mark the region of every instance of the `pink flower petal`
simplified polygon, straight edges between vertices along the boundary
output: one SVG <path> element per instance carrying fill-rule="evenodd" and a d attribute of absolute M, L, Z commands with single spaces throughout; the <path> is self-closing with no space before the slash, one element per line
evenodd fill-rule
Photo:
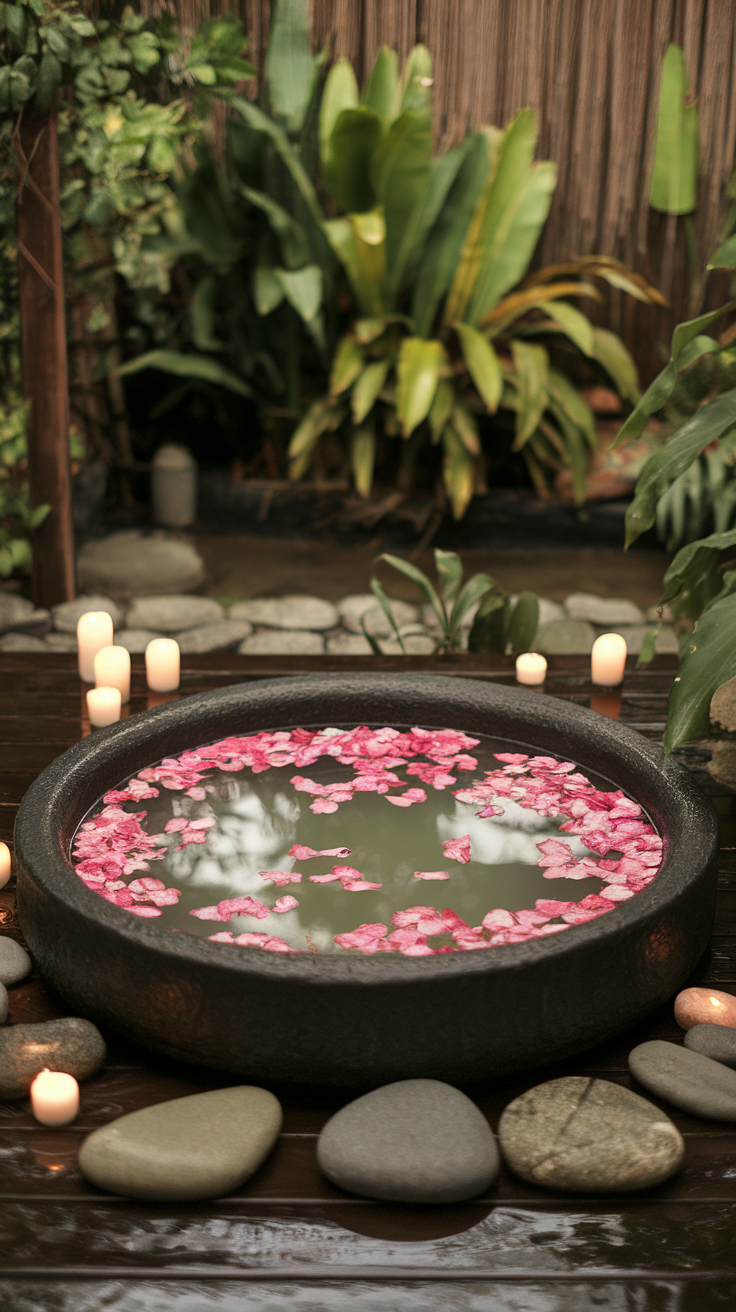
<path fill-rule="evenodd" d="M 416 879 L 431 881 L 440 881 L 449 879 L 449 873 L 446 871 L 441 870 L 437 871 L 415 871 L 412 876 Z"/>
<path fill-rule="evenodd" d="M 469 834 L 460 838 L 444 840 L 442 846 L 446 857 L 450 859 L 455 859 L 464 864 L 468 863 L 471 859 L 470 838 Z"/>
<path fill-rule="evenodd" d="M 289 872 L 275 870 L 273 871 L 259 871 L 258 874 L 260 878 L 266 881 L 274 883 L 277 887 L 282 887 L 292 883 L 297 883 L 301 881 L 302 877 L 301 873 L 295 871 Z"/>
<path fill-rule="evenodd" d="M 298 907 L 299 903 L 295 897 L 288 895 L 281 897 L 274 903 L 273 910 L 278 913 L 285 913 Z"/>

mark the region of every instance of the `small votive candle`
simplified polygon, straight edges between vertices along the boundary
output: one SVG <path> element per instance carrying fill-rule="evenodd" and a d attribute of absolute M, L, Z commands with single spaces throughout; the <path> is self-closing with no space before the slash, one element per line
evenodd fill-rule
<path fill-rule="evenodd" d="M 122 700 L 120 689 L 106 686 L 102 686 L 88 691 L 86 695 L 90 724 L 94 727 L 104 727 L 120 720 Z"/>
<path fill-rule="evenodd" d="M 146 676 L 149 689 L 158 692 L 168 692 L 178 689 L 180 681 L 180 650 L 178 644 L 174 639 L 152 639 L 146 647 L 145 654 Z"/>
<path fill-rule="evenodd" d="M 77 627 L 78 661 L 80 678 L 86 682 L 95 682 L 94 661 L 96 654 L 103 648 L 113 644 L 113 623 L 110 614 L 102 611 L 84 613 L 80 618 Z"/>
<path fill-rule="evenodd" d="M 612 633 L 602 635 L 595 640 L 591 654 L 591 681 L 599 686 L 614 687 L 621 683 L 624 676 L 627 648 L 626 640 L 619 634 Z"/>
<path fill-rule="evenodd" d="M 42 1125 L 57 1126 L 69 1124 L 75 1119 L 79 1111 L 79 1087 L 75 1078 L 67 1073 L 52 1071 L 45 1069 L 36 1076 L 31 1085 L 30 1094 L 33 1114 Z"/>
<path fill-rule="evenodd" d="M 547 670 L 547 661 L 543 655 L 532 652 L 527 652 L 518 656 L 516 660 L 516 678 L 519 683 L 532 686 L 544 684 Z"/>
<path fill-rule="evenodd" d="M 9 848 L 4 842 L 0 842 L 0 888 L 4 887 L 7 883 L 10 877 L 11 871 L 11 856 Z"/>
<path fill-rule="evenodd" d="M 131 664 L 130 655 L 126 648 L 116 645 L 110 645 L 100 649 L 95 656 L 93 664 L 96 687 L 111 687 L 120 689 L 122 704 L 129 702 L 130 698 Z"/>

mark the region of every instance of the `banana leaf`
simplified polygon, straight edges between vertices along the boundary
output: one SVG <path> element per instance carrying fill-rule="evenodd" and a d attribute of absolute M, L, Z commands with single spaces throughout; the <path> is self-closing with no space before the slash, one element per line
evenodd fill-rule
<path fill-rule="evenodd" d="M 398 66 L 398 58 L 396 53 L 384 44 L 378 53 L 361 98 L 361 103 L 379 114 L 385 120 L 391 121 L 398 115 L 400 100 L 400 88 Z"/>
<path fill-rule="evenodd" d="M 423 204 L 417 218 L 408 252 L 404 263 L 403 276 L 405 282 L 412 282 L 425 253 L 429 235 L 444 206 L 464 158 L 464 147 L 459 147 L 448 151 L 438 159 L 431 162 L 431 170 L 430 179 Z"/>
<path fill-rule="evenodd" d="M 274 266 L 260 261 L 254 269 L 252 284 L 252 291 L 254 301 L 258 315 L 264 316 L 272 312 L 284 299 L 284 290 L 275 272 Z"/>
<path fill-rule="evenodd" d="M 620 337 L 609 330 L 593 327 L 593 356 L 603 367 L 615 385 L 620 395 L 636 405 L 641 397 L 636 366 L 635 362 Z"/>
<path fill-rule="evenodd" d="M 445 424 L 449 422 L 454 400 L 454 391 L 451 383 L 445 379 L 441 379 L 438 384 L 433 402 L 429 412 L 428 419 L 430 427 L 432 442 L 436 443 L 439 439 Z"/>
<path fill-rule="evenodd" d="M 335 407 L 328 398 L 322 398 L 313 402 L 306 414 L 293 433 L 289 444 L 288 453 L 290 464 L 289 477 L 295 480 L 301 478 L 308 468 L 313 450 L 320 435 L 330 427 L 335 417 Z"/>
<path fill-rule="evenodd" d="M 418 44 L 410 51 L 404 67 L 402 96 L 399 113 L 403 114 L 406 110 L 421 110 L 429 107 L 431 100 L 431 87 L 433 83 L 433 70 L 431 56 L 426 46 Z"/>
<path fill-rule="evenodd" d="M 253 397 L 254 390 L 241 378 L 229 370 L 218 361 L 200 354 L 188 354 L 166 349 L 156 349 L 139 356 L 119 367 L 115 372 L 122 376 L 129 376 L 148 368 L 152 368 L 178 376 L 217 384 L 242 396 Z"/>
<path fill-rule="evenodd" d="M 543 285 L 535 285 L 507 295 L 484 317 L 482 326 L 487 329 L 491 337 L 495 337 L 506 330 L 512 323 L 532 309 L 546 309 L 549 302 L 560 298 L 573 295 L 601 300 L 600 294 L 594 284 L 581 281 L 568 281 Z"/>
<path fill-rule="evenodd" d="M 695 208 L 697 200 L 698 156 L 698 109 L 695 103 L 687 104 L 688 84 L 683 52 L 678 46 L 670 44 L 664 58 L 661 80 L 657 140 L 649 204 L 659 212 L 676 215 L 691 213 Z"/>
<path fill-rule="evenodd" d="M 341 339 L 334 356 L 329 385 L 329 395 L 334 398 L 347 389 L 355 380 L 363 370 L 364 358 L 362 351 L 352 336 L 346 335 Z"/>
<path fill-rule="evenodd" d="M 371 170 L 371 179 L 377 196 L 384 208 L 386 228 L 386 270 L 387 308 L 393 308 L 395 298 L 403 283 L 405 269 L 413 248 L 432 174 L 431 157 L 431 122 L 429 110 L 407 110 L 393 124 L 374 153 Z"/>
<path fill-rule="evenodd" d="M 452 427 L 448 425 L 442 432 L 442 441 L 444 449 L 443 468 L 443 480 L 454 518 L 459 520 L 463 515 L 473 495 L 475 471 L 475 460 Z"/>
<path fill-rule="evenodd" d="M 593 327 L 589 319 L 575 307 L 563 301 L 554 301 L 545 305 L 545 313 L 559 325 L 562 330 L 585 356 L 592 356 L 594 348 Z"/>
<path fill-rule="evenodd" d="M 595 420 L 591 409 L 578 389 L 574 386 L 566 375 L 555 369 L 550 368 L 547 385 L 550 396 L 554 399 L 585 438 L 592 450 L 596 450 Z"/>
<path fill-rule="evenodd" d="M 681 654 L 678 675 L 670 693 L 667 725 L 664 737 L 665 752 L 669 753 L 683 743 L 708 734 L 710 702 L 717 688 L 736 675 L 736 595 L 730 594 L 712 604 L 697 622 L 694 631 L 685 642 Z"/>
<path fill-rule="evenodd" d="M 367 498 L 370 494 L 372 485 L 376 450 L 375 433 L 372 421 L 369 419 L 356 427 L 353 432 L 351 443 L 351 467 L 356 488 L 360 496 Z"/>
<path fill-rule="evenodd" d="M 482 258 L 479 272 L 463 317 L 466 321 L 479 325 L 507 291 L 519 282 L 529 264 L 548 214 L 557 179 L 556 167 L 551 161 L 533 165 L 525 182 L 510 199 L 492 232 Z"/>
<path fill-rule="evenodd" d="M 341 208 L 349 212 L 362 212 L 370 210 L 375 204 L 376 197 L 370 178 L 370 166 L 373 155 L 383 136 L 383 122 L 378 112 L 366 106 L 343 110 L 338 117 L 329 140 L 328 147 L 322 162 L 322 178 L 327 189 Z"/>
<path fill-rule="evenodd" d="M 525 289 L 534 285 L 542 285 L 551 280 L 575 274 L 585 276 L 600 276 L 643 302 L 667 305 L 667 301 L 657 289 L 649 284 L 643 276 L 632 271 L 620 261 L 611 257 L 592 254 L 567 263 L 547 266 L 527 276 L 524 281 Z"/>
<path fill-rule="evenodd" d="M 541 345 L 515 340 L 510 343 L 516 374 L 516 381 L 518 396 L 518 408 L 516 414 L 516 438 L 514 444 L 514 450 L 520 450 L 536 430 L 548 402 L 549 359 L 546 351 Z"/>
<path fill-rule="evenodd" d="M 329 151 L 329 144 L 333 129 L 339 116 L 344 110 L 357 108 L 360 102 L 358 86 L 354 71 L 350 62 L 345 56 L 340 56 L 332 66 L 326 78 L 320 105 L 318 132 L 320 160 L 323 166 Z"/>
<path fill-rule="evenodd" d="M 325 218 L 314 188 L 295 150 L 283 129 L 257 106 L 239 97 L 235 96 L 228 102 L 243 118 L 250 127 L 269 138 L 290 174 L 308 210 L 317 226 L 321 229 Z"/>
<path fill-rule="evenodd" d="M 477 427 L 473 415 L 460 397 L 455 395 L 453 402 L 450 420 L 451 426 L 468 452 L 474 456 L 480 455 L 481 450 Z"/>
<path fill-rule="evenodd" d="M 707 270 L 719 268 L 736 269 L 736 234 L 729 237 L 718 249 L 707 264 Z"/>
<path fill-rule="evenodd" d="M 436 392 L 441 370 L 445 362 L 444 349 L 439 341 L 411 337 L 402 339 L 397 365 L 397 415 L 406 439 L 427 416 Z"/>
<path fill-rule="evenodd" d="M 386 359 L 372 362 L 365 367 L 355 383 L 351 396 L 352 419 L 354 424 L 361 424 L 372 409 L 384 384 L 392 362 Z"/>
<path fill-rule="evenodd" d="M 300 131 L 313 94 L 320 61 L 311 56 L 311 29 L 309 7 L 303 0 L 277 0 L 270 24 L 266 57 L 265 73 L 270 103 L 275 114 L 284 121 L 288 131 L 294 133 Z"/>
<path fill-rule="evenodd" d="M 383 294 L 383 286 L 385 266 L 385 243 L 382 211 L 377 210 L 365 215 L 355 215 L 327 221 L 323 225 L 328 241 L 344 268 L 362 314 L 369 316 L 382 316 L 385 309 Z M 371 227 L 366 221 L 371 218 L 375 221 Z"/>
<path fill-rule="evenodd" d="M 494 413 L 497 409 L 503 390 L 503 372 L 497 354 L 488 339 L 476 329 L 469 325 L 457 324 L 456 329 L 465 361 L 472 379 L 478 392 L 490 413 Z"/>
<path fill-rule="evenodd" d="M 312 323 L 317 317 L 322 301 L 323 288 L 322 279 L 322 272 L 318 265 L 310 264 L 298 270 L 275 269 L 275 274 L 283 289 L 285 296 L 306 324 Z"/>
<path fill-rule="evenodd" d="M 308 262 L 310 257 L 310 248 L 303 228 L 285 209 L 269 196 L 262 192 L 241 184 L 241 191 L 248 200 L 265 214 L 272 230 L 278 239 L 283 263 L 290 269 L 298 269 Z"/>
<path fill-rule="evenodd" d="M 684 614 L 693 620 L 698 619 L 703 610 L 721 593 L 723 582 L 720 567 L 721 553 L 736 546 L 736 529 L 712 534 L 705 538 L 688 544 L 678 551 L 664 575 L 662 596 L 659 606 L 669 605 L 678 614 Z"/>

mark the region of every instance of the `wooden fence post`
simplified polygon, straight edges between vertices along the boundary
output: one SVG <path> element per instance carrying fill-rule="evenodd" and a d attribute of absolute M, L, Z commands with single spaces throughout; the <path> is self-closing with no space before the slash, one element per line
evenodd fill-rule
<path fill-rule="evenodd" d="M 31 509 L 46 503 L 52 507 L 49 514 L 33 535 L 33 595 L 36 606 L 47 608 L 75 597 L 75 578 L 69 447 L 69 408 L 56 110 L 41 114 L 25 111 L 16 137 L 20 174 L 17 219 L 18 269 L 24 392 L 30 408 L 27 423 L 29 502 Z"/>

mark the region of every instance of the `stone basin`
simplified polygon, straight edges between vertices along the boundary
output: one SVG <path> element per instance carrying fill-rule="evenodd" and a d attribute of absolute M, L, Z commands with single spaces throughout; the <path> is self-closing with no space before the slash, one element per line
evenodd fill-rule
<path fill-rule="evenodd" d="M 75 1012 L 171 1057 L 228 1071 L 248 1079 L 362 1087 L 419 1076 L 459 1083 L 530 1069 L 585 1050 L 639 1021 L 680 989 L 706 947 L 714 919 L 718 833 L 715 811 L 684 769 L 639 734 L 602 715 L 543 694 L 458 677 L 356 673 L 277 679 L 219 689 L 167 704 L 90 735 L 47 768 L 24 797 L 16 824 L 19 918 L 27 943 L 41 972 Z M 387 724 L 459 729 L 508 741 L 509 749 L 561 755 L 623 790 L 639 804 L 664 839 L 664 862 L 654 882 L 606 915 L 547 938 L 425 958 L 385 954 L 365 957 L 265 953 L 162 929 L 90 893 L 75 873 L 68 852 L 80 820 L 106 791 L 150 763 L 229 735 L 324 724 Z"/>

